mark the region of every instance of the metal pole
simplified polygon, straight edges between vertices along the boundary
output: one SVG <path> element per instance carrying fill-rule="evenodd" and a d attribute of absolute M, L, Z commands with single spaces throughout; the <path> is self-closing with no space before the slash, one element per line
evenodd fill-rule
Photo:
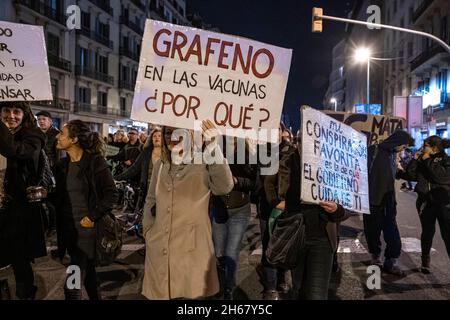
<path fill-rule="evenodd" d="M 315 15 L 314 19 L 322 19 L 343 22 L 353 24 L 357 24 L 361 25 L 370 26 L 376 28 L 392 29 L 393 30 L 419 35 L 430 38 L 439 43 L 444 47 L 450 55 L 450 45 L 449 45 L 439 38 L 431 34 L 425 32 L 409 29 L 403 28 L 382 24 L 371 23 L 363 21 L 356 20 L 336 17 L 324 15 L 320 16 Z"/>
<path fill-rule="evenodd" d="M 334 103 L 334 107 L 335 111 L 334 109 L 335 113 L 337 110 L 337 100 L 335 100 Z"/>
<path fill-rule="evenodd" d="M 367 108 L 369 108 L 370 100 L 370 63 L 371 57 L 368 57 L 367 66 Z"/>

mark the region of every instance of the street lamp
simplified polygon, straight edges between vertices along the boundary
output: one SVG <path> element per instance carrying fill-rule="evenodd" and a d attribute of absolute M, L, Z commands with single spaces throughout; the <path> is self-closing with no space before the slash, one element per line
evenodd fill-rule
<path fill-rule="evenodd" d="M 367 48 L 358 48 L 355 53 L 354 59 L 358 62 L 363 63 L 367 61 L 367 100 L 366 102 L 368 107 L 370 103 L 370 60 L 372 59 L 371 54 L 371 50 Z"/>
<path fill-rule="evenodd" d="M 336 98 L 332 98 L 331 97 L 330 102 L 334 104 L 334 110 L 336 113 L 337 109 L 337 102 Z"/>

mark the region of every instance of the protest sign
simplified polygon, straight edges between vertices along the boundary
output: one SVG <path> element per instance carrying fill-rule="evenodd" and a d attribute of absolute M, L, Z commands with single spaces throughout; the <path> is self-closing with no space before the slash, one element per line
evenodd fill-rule
<path fill-rule="evenodd" d="M 303 107 L 302 111 L 301 174 L 301 200 L 306 203 L 317 204 L 321 201 L 333 201 L 340 204 L 345 208 L 353 212 L 369 214 L 368 178 L 367 169 L 367 140 L 365 135 L 321 112 L 308 107 Z"/>
<path fill-rule="evenodd" d="M 291 60 L 292 50 L 265 44 L 251 40 L 158 21 L 146 20 L 140 61 L 133 102 L 131 117 L 134 120 L 188 129 L 196 129 L 193 122 L 210 119 L 222 133 L 242 137 L 251 129 L 278 129 Z M 228 129 L 241 129 L 233 133 L 226 132 Z M 260 136 L 260 140 L 268 141 Z"/>
<path fill-rule="evenodd" d="M 120 150 L 118 147 L 110 145 L 106 145 L 106 149 L 105 156 L 114 156 L 118 154 Z"/>
<path fill-rule="evenodd" d="M 34 26 L 0 21 L 0 101 L 22 101 L 53 100 L 52 95 L 44 35 L 42 26 Z"/>
<path fill-rule="evenodd" d="M 395 117 L 382 115 L 362 114 L 328 111 L 323 111 L 328 115 L 341 122 L 366 135 L 368 146 L 381 143 L 395 131 L 398 130 L 403 130 L 406 126 L 406 120 L 400 117 Z"/>

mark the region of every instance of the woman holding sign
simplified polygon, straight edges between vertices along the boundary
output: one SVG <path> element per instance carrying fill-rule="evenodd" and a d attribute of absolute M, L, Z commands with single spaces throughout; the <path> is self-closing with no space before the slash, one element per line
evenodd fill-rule
<path fill-rule="evenodd" d="M 146 244 L 145 269 L 142 294 L 149 299 L 169 299 L 184 298 L 193 299 L 215 295 L 219 290 L 219 286 L 208 207 L 211 192 L 216 195 L 224 195 L 230 192 L 233 187 L 233 180 L 229 166 L 224 161 L 220 148 L 216 145 L 207 143 L 207 148 L 211 148 L 222 161 L 211 164 L 196 164 L 176 163 L 176 157 L 188 150 L 179 149 L 181 145 L 191 147 L 189 139 L 191 132 L 187 130 L 164 127 L 163 132 L 161 159 L 156 162 L 154 166 L 144 209 L 143 227 Z M 216 131 L 213 124 L 209 121 L 204 121 L 202 127 L 204 137 L 213 138 Z"/>
<path fill-rule="evenodd" d="M 27 196 L 27 187 L 36 186 L 39 180 L 38 167 L 41 151 L 45 144 L 45 136 L 38 127 L 37 123 L 28 103 L 24 102 L 0 102 L 1 115 L 0 130 L 0 153 L 7 158 L 7 165 L 4 182 L 4 193 L 2 197 L 2 206 L 0 210 L 0 267 L 11 264 L 13 269 L 16 283 L 16 296 L 20 299 L 34 299 L 38 288 L 34 284 L 34 277 L 31 263 L 36 258 L 47 255 L 46 249 L 43 224 L 39 202 L 32 202 Z"/>
<path fill-rule="evenodd" d="M 334 252 L 336 251 L 338 238 L 338 230 L 337 223 L 346 219 L 348 215 L 345 209 L 340 205 L 334 202 L 322 202 L 318 205 L 303 204 L 300 200 L 301 158 L 299 147 L 288 156 L 280 161 L 280 166 L 278 176 L 279 182 L 278 199 L 278 203 L 277 207 L 285 211 L 290 214 L 302 214 L 305 225 L 305 247 L 299 248 L 298 255 L 297 266 L 292 270 L 293 290 L 294 298 L 298 298 L 310 300 L 326 300 L 328 297 L 328 287 L 332 269 Z M 276 200 L 271 193 L 267 193 L 268 201 L 273 204 Z"/>

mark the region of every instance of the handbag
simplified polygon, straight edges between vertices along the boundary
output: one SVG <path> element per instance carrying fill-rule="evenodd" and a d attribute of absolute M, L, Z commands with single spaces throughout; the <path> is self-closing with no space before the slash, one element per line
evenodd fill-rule
<path fill-rule="evenodd" d="M 122 239 L 122 228 L 119 222 L 115 216 L 111 214 L 106 214 L 96 223 L 97 227 L 96 248 L 96 264 L 99 266 L 106 266 L 112 264 L 119 254 L 120 254 L 123 242 Z"/>
<path fill-rule="evenodd" d="M 303 214 L 299 213 L 294 213 L 284 212 L 275 220 L 275 225 L 266 250 L 266 255 L 267 261 L 275 267 L 286 269 L 293 269 L 297 266 L 299 258 L 299 252 L 305 245 L 305 223 Z"/>

